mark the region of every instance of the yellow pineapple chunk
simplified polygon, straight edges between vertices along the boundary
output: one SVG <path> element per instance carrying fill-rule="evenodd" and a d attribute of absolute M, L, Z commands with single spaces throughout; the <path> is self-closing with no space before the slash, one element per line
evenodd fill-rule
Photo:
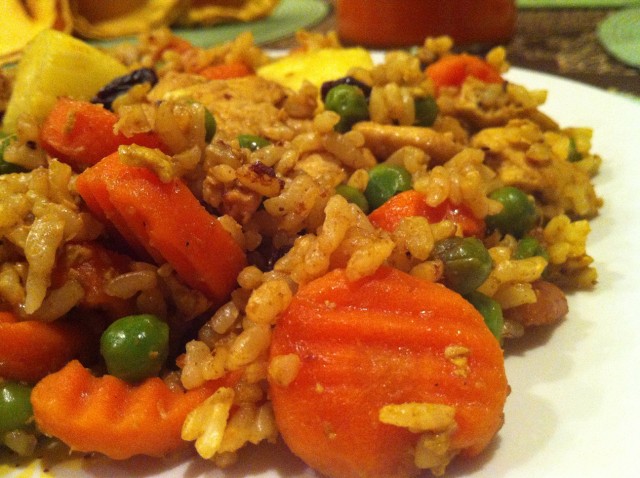
<path fill-rule="evenodd" d="M 258 69 L 258 75 L 281 84 L 287 87 L 297 91 L 306 79 L 319 88 L 324 82 L 337 79 L 346 76 L 351 68 L 358 67 L 368 69 L 373 66 L 372 59 L 368 51 L 362 48 L 325 48 L 294 54 L 275 61 Z"/>
<path fill-rule="evenodd" d="M 17 69 L 13 91 L 3 121 L 3 130 L 7 133 L 14 132 L 21 115 L 28 115 L 37 122 L 42 122 L 49 113 L 58 97 L 65 96 L 87 100 L 93 97 L 101 87 L 116 77 L 126 74 L 128 69 L 117 60 L 96 48 L 66 34 L 55 30 L 43 30 L 27 46 Z"/>

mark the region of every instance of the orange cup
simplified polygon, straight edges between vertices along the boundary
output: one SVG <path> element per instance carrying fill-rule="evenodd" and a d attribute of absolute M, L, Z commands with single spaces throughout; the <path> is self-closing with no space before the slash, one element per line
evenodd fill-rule
<path fill-rule="evenodd" d="M 508 42 L 515 30 L 517 11 L 515 0 L 336 0 L 338 25 L 338 34 L 343 42 L 373 47 L 398 47 L 422 44 L 427 36 L 450 35 L 457 45 L 490 45 Z"/>

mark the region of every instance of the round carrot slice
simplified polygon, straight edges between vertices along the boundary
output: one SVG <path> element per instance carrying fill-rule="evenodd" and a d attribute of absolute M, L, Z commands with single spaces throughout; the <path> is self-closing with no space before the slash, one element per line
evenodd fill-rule
<path fill-rule="evenodd" d="M 508 386 L 505 374 L 502 350 L 476 310 L 458 294 L 438 284 L 425 282 L 394 269 L 380 268 L 375 274 L 355 282 L 348 282 L 343 270 L 336 270 L 302 287 L 276 325 L 270 352 L 270 393 L 279 430 L 290 449 L 312 467 L 331 477 L 402 477 L 417 474 L 420 467 L 441 471 L 449 460 L 458 453 L 470 456 L 481 453 L 501 426 Z M 435 456 L 415 447 L 429 447 L 438 443 L 441 461 L 427 462 Z"/>

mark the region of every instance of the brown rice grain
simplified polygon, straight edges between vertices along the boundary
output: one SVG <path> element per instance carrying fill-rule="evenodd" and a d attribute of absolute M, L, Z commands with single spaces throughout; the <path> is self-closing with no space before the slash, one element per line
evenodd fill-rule
<path fill-rule="evenodd" d="M 151 289 L 157 287 L 157 276 L 154 270 L 144 270 L 140 271 L 134 271 L 122 274 L 113 278 L 106 283 L 104 290 L 107 295 L 124 299 L 130 298 L 141 291 Z"/>

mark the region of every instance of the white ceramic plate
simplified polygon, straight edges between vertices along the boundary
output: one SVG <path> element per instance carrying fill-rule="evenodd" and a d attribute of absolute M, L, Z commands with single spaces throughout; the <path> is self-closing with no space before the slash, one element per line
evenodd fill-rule
<path fill-rule="evenodd" d="M 506 367 L 512 390 L 506 405 L 506 423 L 491 447 L 481 457 L 467 462 L 455 461 L 446 476 L 533 478 L 538 477 L 638 477 L 638 455 L 640 451 L 640 319 L 636 310 L 640 286 L 640 102 L 595 88 L 549 75 L 513 68 L 507 78 L 531 89 L 546 89 L 550 93 L 543 109 L 563 126 L 586 126 L 594 129 L 593 150 L 603 157 L 602 169 L 595 181 L 598 193 L 606 200 L 600 216 L 593 221 L 587 250 L 595 259 L 600 279 L 594 291 L 570 294 L 570 311 L 566 320 L 552 329 L 544 328 L 531 332 L 523 339 L 506 345 Z M 238 478 L 247 476 L 266 478 L 313 476 L 311 472 L 283 447 L 260 446 L 247 449 L 241 455 L 241 463 L 223 473 L 203 461 L 179 457 L 169 460 L 136 459 L 123 462 L 112 462 L 101 459 L 80 459 L 49 469 L 54 477 L 120 477 L 143 476 L 151 478 L 196 477 Z M 12 474 L 21 478 L 41 475 L 33 465 Z"/>

